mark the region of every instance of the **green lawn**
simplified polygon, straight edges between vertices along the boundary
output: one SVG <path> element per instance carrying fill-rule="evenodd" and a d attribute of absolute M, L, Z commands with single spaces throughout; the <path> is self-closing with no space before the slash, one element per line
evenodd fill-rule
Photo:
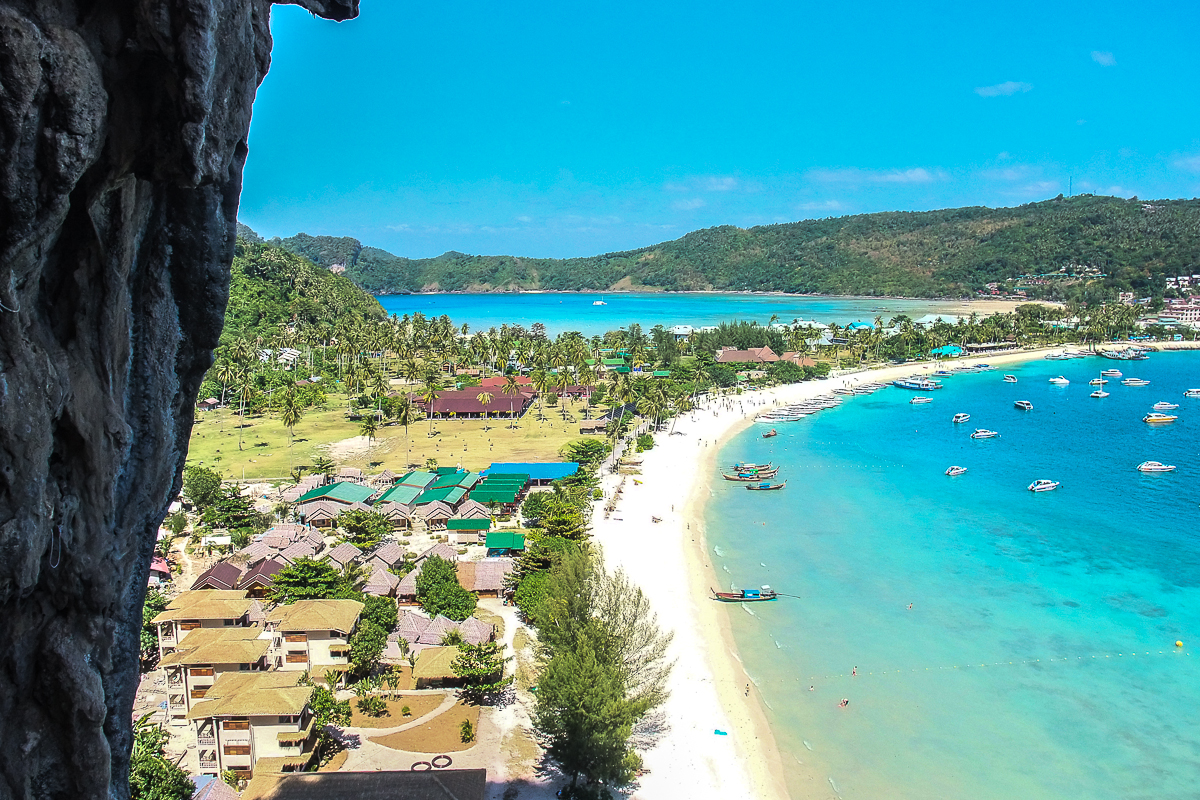
<path fill-rule="evenodd" d="M 532 461 L 557 460 L 560 446 L 581 437 L 577 428 L 585 406 L 581 403 L 567 403 L 569 421 L 564 421 L 559 410 L 546 406 L 546 419 L 539 421 L 536 403 L 513 430 L 507 420 L 489 420 L 486 432 L 483 420 L 433 420 L 434 436 L 429 436 L 429 420 L 410 425 L 408 441 L 403 427 L 384 422 L 368 450 L 347 441 L 359 436 L 359 422 L 347 420 L 345 403 L 320 411 L 310 408 L 295 430 L 294 442 L 290 448 L 288 431 L 277 418 L 264 415 L 247 417 L 242 432 L 242 447 L 239 451 L 237 415 L 226 409 L 198 413 L 190 444 L 188 465 L 201 464 L 217 469 L 230 479 L 285 479 L 296 465 L 311 465 L 318 456 L 330 456 L 340 465 L 359 467 L 374 472 L 390 469 L 395 472 L 405 471 L 406 464 L 423 465 L 428 457 L 436 458 L 440 465 L 480 470 L 494 461 Z"/>

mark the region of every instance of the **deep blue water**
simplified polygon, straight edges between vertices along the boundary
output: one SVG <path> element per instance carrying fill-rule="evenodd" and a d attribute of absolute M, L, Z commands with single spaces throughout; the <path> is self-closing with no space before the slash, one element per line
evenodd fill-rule
<path fill-rule="evenodd" d="M 1038 361 L 986 373 L 949 378 L 930 404 L 910 406 L 911 392 L 890 388 L 796 423 L 775 424 L 780 436 L 763 441 L 761 424 L 730 442 L 720 462 L 775 460 L 789 484 L 782 492 L 758 493 L 720 481 L 708 506 L 708 537 L 718 572 L 740 587 L 766 583 L 798 597 L 729 611 L 741 657 L 760 688 L 786 764 L 816 771 L 825 791 L 856 799 L 1005 798 L 1196 798 L 1200 789 L 1200 665 L 1192 654 L 1200 636 L 1200 537 L 1196 485 L 1200 470 L 1200 401 L 1182 398 L 1183 390 L 1200 385 L 1200 353 L 1171 353 L 1128 364 L 1102 360 Z M 1109 382 L 1110 398 L 1090 399 L 1088 380 L 1112 365 L 1152 383 L 1139 389 Z M 1158 399 L 1180 403 L 1176 424 L 1152 428 L 1140 419 Z M 1148 458 L 1178 465 L 1176 473 L 1146 476 L 1133 468 Z M 1058 491 L 1035 495 L 1024 488 L 1037 477 L 1063 481 Z M 978 426 L 998 430 L 1000 439 L 973 441 L 968 434 Z M 952 463 L 968 467 L 968 474 L 952 479 L 942 473 Z M 1056 388 L 1046 379 L 1061 373 L 1072 383 Z M 1017 398 L 1034 402 L 1032 413 L 1013 408 Z M 956 411 L 973 415 L 963 426 L 949 421 Z M 1016 385 L 1001 382 L 1005 370 L 1020 377 Z M 791 777 L 796 795 L 804 788 L 798 772 Z"/>
<path fill-rule="evenodd" d="M 825 323 L 871 322 L 878 313 L 887 319 L 903 312 L 913 317 L 950 311 L 957 304 L 937 301 L 836 298 L 725 293 L 617 293 L 604 295 L 584 293 L 523 293 L 515 294 L 434 294 L 377 296 L 388 314 L 422 313 L 428 316 L 449 315 L 456 324 L 467 323 L 472 331 L 507 323 L 528 326 L 541 321 L 552 335 L 567 331 L 578 331 L 590 337 L 637 322 L 647 331 L 657 324 L 705 326 L 733 320 L 756 321 L 765 325 L 775 313 L 784 323 L 797 319 L 813 319 Z M 607 305 L 593 306 L 601 298 Z"/>

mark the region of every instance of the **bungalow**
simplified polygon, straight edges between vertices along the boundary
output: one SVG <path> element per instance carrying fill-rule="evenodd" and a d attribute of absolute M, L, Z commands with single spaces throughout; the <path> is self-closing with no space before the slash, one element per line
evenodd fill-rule
<path fill-rule="evenodd" d="M 318 550 L 306 541 L 299 541 L 278 553 L 277 559 L 284 562 L 286 565 L 290 565 L 302 558 L 312 558 L 317 554 Z"/>
<path fill-rule="evenodd" d="M 406 641 L 408 652 L 418 652 L 430 648 L 440 647 L 447 635 L 453 632 L 459 634 L 466 644 L 476 645 L 494 640 L 496 631 L 494 626 L 476 618 L 471 617 L 459 623 L 440 615 L 432 620 L 424 615 L 414 611 L 405 610 L 400 614 L 396 627 L 389 635 L 385 658 L 397 661 L 404 657 L 403 649 L 399 644 L 400 639 Z"/>
<path fill-rule="evenodd" d="M 563 479 L 574 475 L 578 472 L 579 464 L 575 462 L 497 462 L 490 465 L 488 469 L 480 473 L 485 477 L 497 476 L 503 474 L 512 475 L 516 474 L 528 476 L 529 484 L 533 486 L 548 486 L 554 481 Z"/>
<path fill-rule="evenodd" d="M 580 422 L 578 431 L 582 434 L 590 434 L 605 433 L 607 426 L 607 421 L 600 419 L 587 419 Z"/>
<path fill-rule="evenodd" d="M 789 362 L 801 367 L 815 367 L 817 362 L 813 359 L 796 351 L 785 351 L 780 357 L 780 361 Z"/>
<path fill-rule="evenodd" d="M 452 665 L 459 652 L 457 646 L 433 646 L 421 650 L 412 672 L 414 688 L 419 689 L 433 688 L 455 684 L 461 680 L 455 673 Z"/>
<path fill-rule="evenodd" d="M 506 592 L 504 584 L 506 576 L 515 568 L 515 561 L 510 558 L 486 558 L 479 561 L 469 562 L 474 568 L 470 570 L 461 570 L 458 574 L 459 583 L 466 589 L 484 595 L 499 597 Z"/>
<path fill-rule="evenodd" d="M 340 511 L 349 510 L 354 507 L 362 507 L 375 492 L 374 488 L 350 481 L 340 481 L 328 485 L 314 488 L 297 499 L 297 513 L 310 524 L 317 524 L 314 520 L 320 518 L 320 526 L 329 526 Z"/>
<path fill-rule="evenodd" d="M 264 560 L 271 558 L 277 554 L 281 548 L 260 539 L 243 548 L 235 553 L 235 557 L 243 559 L 247 565 L 251 567 Z"/>
<path fill-rule="evenodd" d="M 479 519 L 466 519 L 457 518 L 447 521 L 447 531 L 454 537 L 456 542 L 460 544 L 472 544 L 481 542 L 491 526 L 491 518 Z"/>
<path fill-rule="evenodd" d="M 779 357 L 769 347 L 751 348 L 741 350 L 731 347 L 727 347 L 720 350 L 716 355 L 716 362 L 721 364 L 730 363 L 772 363 L 778 361 Z"/>
<path fill-rule="evenodd" d="M 306 770 L 312 762 L 317 731 L 308 701 L 312 693 L 312 686 L 301 684 L 302 673 L 288 672 L 225 672 L 212 684 L 203 701 L 196 704 L 187 715 L 196 727 L 200 774 L 219 776 L 227 770 L 242 778 L 251 778 L 258 761 L 263 758 L 280 759 L 281 771 Z"/>
<path fill-rule="evenodd" d="M 319 528 L 330 528 L 335 527 L 337 518 L 346 511 L 353 510 L 372 511 L 371 506 L 361 502 L 356 502 L 348 505 L 334 501 L 324 500 L 316 500 L 297 507 L 297 512 L 310 524 Z"/>
<path fill-rule="evenodd" d="M 418 566 L 401 579 L 397 585 L 395 591 L 395 595 L 397 603 L 410 604 L 415 604 L 417 600 L 416 580 L 420 572 L 420 566 Z"/>
<path fill-rule="evenodd" d="M 237 588 L 246 592 L 247 597 L 257 599 L 265 599 L 273 586 L 275 575 L 284 568 L 285 564 L 281 561 L 272 558 L 260 561 L 252 567 L 240 580 Z"/>
<path fill-rule="evenodd" d="M 372 560 L 377 560 L 383 564 L 388 568 L 394 568 L 404 561 L 405 549 L 395 542 L 387 542 L 377 549 L 372 556 Z"/>
<path fill-rule="evenodd" d="M 205 590 L 183 592 L 170 601 L 167 608 L 151 621 L 157 628 L 160 658 L 180 647 L 190 632 L 204 628 L 247 627 L 251 625 L 251 616 L 261 614 L 261 606 L 257 601 L 247 598 L 243 591 Z"/>
<path fill-rule="evenodd" d="M 423 552 L 415 559 L 415 563 L 419 565 L 432 556 L 436 556 L 448 561 L 455 562 L 458 560 L 458 553 L 454 548 L 444 543 L 437 543 Z"/>
<path fill-rule="evenodd" d="M 455 519 L 490 519 L 491 513 L 487 506 L 477 501 L 468 499 L 459 506 L 455 515 Z"/>
<path fill-rule="evenodd" d="M 377 565 L 363 587 L 363 593 L 381 597 L 389 597 L 393 595 L 400 582 L 400 577 Z"/>
<path fill-rule="evenodd" d="M 392 486 L 381 494 L 374 503 L 377 507 L 386 503 L 394 503 L 407 507 L 410 512 L 417 499 L 425 489 L 437 480 L 439 476 L 434 472 L 419 470 L 410 472 L 394 482 Z"/>
<path fill-rule="evenodd" d="M 418 395 L 411 396 L 413 402 L 417 405 L 429 416 L 435 418 L 482 418 L 485 414 L 489 417 L 500 417 L 517 418 L 523 416 L 533 402 L 534 393 L 527 389 L 513 395 L 505 394 L 499 389 L 485 389 L 474 387 L 469 389 L 461 390 L 442 391 L 432 404 L 428 404 Z M 492 399 L 486 403 L 480 401 L 479 396 L 486 393 L 492 395 Z"/>
<path fill-rule="evenodd" d="M 411 527 L 411 512 L 408 506 L 402 504 L 397 502 L 386 501 L 375 505 L 373 510 L 388 519 L 394 529 L 406 529 Z"/>
<path fill-rule="evenodd" d="M 238 566 L 223 560 L 214 564 L 202 573 L 190 587 L 191 591 L 202 590 L 231 590 L 235 589 L 242 576 L 242 571 Z"/>
<path fill-rule="evenodd" d="M 338 482 L 348 481 L 353 482 L 362 482 L 365 478 L 364 472 L 360 469 L 352 467 L 341 467 L 338 472 L 336 478 Z"/>
<path fill-rule="evenodd" d="M 343 570 L 350 564 L 358 560 L 364 552 L 354 545 L 348 542 L 343 542 L 333 548 L 322 558 L 339 570 Z"/>
<path fill-rule="evenodd" d="M 220 402 L 217 398 L 211 397 L 197 403 L 197 408 L 202 411 L 208 411 L 216 409 L 220 406 Z"/>
<path fill-rule="evenodd" d="M 164 585 L 171 580 L 171 573 L 169 563 L 161 556 L 156 555 L 152 559 L 148 579 L 148 586 L 155 587 Z"/>
<path fill-rule="evenodd" d="M 429 531 L 438 531 L 445 530 L 448 521 L 454 514 L 453 509 L 445 503 L 438 501 L 419 506 L 413 511 L 413 518 L 422 520 Z"/>
<path fill-rule="evenodd" d="M 260 637 L 263 629 L 252 627 L 248 628 L 208 628 L 193 632 L 182 646 L 162 658 L 160 665 L 164 670 L 167 684 L 167 716 L 172 725 L 186 725 L 186 716 L 196 701 L 203 698 L 218 676 L 225 672 L 240 672 L 266 669 L 266 654 L 270 643 L 268 639 Z"/>
<path fill-rule="evenodd" d="M 478 473 L 457 470 L 439 474 L 435 480 L 429 484 L 414 501 L 414 505 L 422 505 L 435 502 L 443 502 L 453 510 L 466 498 L 468 492 L 481 480 Z"/>
<path fill-rule="evenodd" d="M 493 531 L 488 533 L 486 539 L 487 556 L 507 556 L 514 552 L 523 552 L 525 548 L 525 534 L 507 531 Z"/>
<path fill-rule="evenodd" d="M 290 605 L 278 606 L 271 611 L 266 620 L 266 629 L 273 634 L 272 645 L 269 655 L 276 669 L 289 671 L 302 670 L 319 677 L 329 670 L 345 671 L 349 669 L 349 641 L 356 629 L 363 604 L 352 600 L 300 600 Z"/>
<path fill-rule="evenodd" d="M 493 376 L 481 380 L 480 385 L 480 389 L 502 389 L 506 384 L 507 380 L 505 376 Z M 521 375 L 515 376 L 517 385 L 526 388 L 532 388 L 532 379 L 528 376 Z"/>

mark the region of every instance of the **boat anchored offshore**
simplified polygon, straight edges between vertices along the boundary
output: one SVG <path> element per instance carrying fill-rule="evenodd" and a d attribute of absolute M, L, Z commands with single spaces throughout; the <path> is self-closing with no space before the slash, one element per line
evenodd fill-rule
<path fill-rule="evenodd" d="M 919 391 L 930 391 L 942 388 L 941 384 L 922 377 L 913 377 L 915 378 L 898 379 L 892 382 L 895 387 Z"/>
<path fill-rule="evenodd" d="M 1037 479 L 1026 488 L 1032 492 L 1043 492 L 1055 490 L 1061 485 L 1060 482 L 1043 479 Z"/>
<path fill-rule="evenodd" d="M 1170 472 L 1176 469 L 1176 465 L 1166 465 L 1156 461 L 1145 461 L 1138 465 L 1137 469 L 1144 473 L 1149 473 Z"/>
<path fill-rule="evenodd" d="M 1071 382 L 1062 375 L 1049 379 L 1049 382 L 1056 385 L 1067 385 Z"/>
<path fill-rule="evenodd" d="M 1017 376 L 1009 374 L 1005 374 L 1003 377 L 1004 382 L 1009 383 L 1017 383 L 1018 381 Z"/>
<path fill-rule="evenodd" d="M 968 470 L 964 467 L 956 465 L 952 465 L 944 472 L 948 476 L 958 476 L 966 473 Z"/>
<path fill-rule="evenodd" d="M 958 413 L 953 416 L 952 421 L 954 423 L 963 423 L 969 421 L 971 415 L 964 413 Z"/>
<path fill-rule="evenodd" d="M 912 404 L 926 404 L 932 402 L 932 398 L 928 396 L 919 395 L 911 398 L 909 402 Z"/>
<path fill-rule="evenodd" d="M 768 601 L 777 599 L 778 595 L 770 586 L 765 585 L 758 589 L 748 589 L 725 592 L 712 591 L 716 599 L 723 602 L 747 602 Z"/>
<path fill-rule="evenodd" d="M 1121 381 L 1122 385 L 1127 386 L 1144 386 L 1149 385 L 1150 381 L 1137 378 L 1128 378 Z"/>
<path fill-rule="evenodd" d="M 1014 406 L 1019 409 L 1029 411 L 1033 410 L 1033 405 L 1030 401 L 1026 400 L 1019 400 L 1014 402 Z"/>
<path fill-rule="evenodd" d="M 1154 411 L 1167 411 L 1177 409 L 1180 405 L 1164 401 L 1156 402 L 1152 407 Z"/>
<path fill-rule="evenodd" d="M 1099 389 L 1090 393 L 1090 397 L 1100 399 L 1105 398 L 1110 396 L 1110 393 L 1101 389 Z"/>
<path fill-rule="evenodd" d="M 1102 386 L 1108 383 L 1108 380 L 1101 378 L 1090 379 L 1089 384 L 1095 386 Z"/>
<path fill-rule="evenodd" d="M 978 429 L 971 434 L 971 439 L 978 439 L 997 438 L 1001 436 L 998 432 L 987 429 Z"/>
<path fill-rule="evenodd" d="M 1106 369 L 1101 371 L 1100 375 L 1103 377 L 1112 378 L 1118 378 L 1122 377 L 1122 372 L 1117 369 Z"/>
<path fill-rule="evenodd" d="M 1184 397 L 1189 398 L 1200 398 L 1200 389 L 1190 389 L 1184 392 Z"/>
<path fill-rule="evenodd" d="M 786 481 L 778 484 L 772 484 L 768 482 L 765 482 L 757 484 L 748 484 L 745 488 L 748 490 L 762 491 L 771 490 L 778 490 L 783 489 L 786 485 Z"/>
<path fill-rule="evenodd" d="M 1158 412 L 1150 412 L 1142 418 L 1143 422 L 1151 424 L 1158 424 L 1171 423 L 1177 420 L 1177 415 L 1171 415 Z"/>

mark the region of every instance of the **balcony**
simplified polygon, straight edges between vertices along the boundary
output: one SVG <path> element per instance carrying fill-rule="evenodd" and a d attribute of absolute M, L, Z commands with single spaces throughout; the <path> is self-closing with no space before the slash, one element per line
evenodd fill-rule
<path fill-rule="evenodd" d="M 198 747 L 216 747 L 216 740 L 214 736 L 210 735 L 199 735 L 197 738 Z"/>

